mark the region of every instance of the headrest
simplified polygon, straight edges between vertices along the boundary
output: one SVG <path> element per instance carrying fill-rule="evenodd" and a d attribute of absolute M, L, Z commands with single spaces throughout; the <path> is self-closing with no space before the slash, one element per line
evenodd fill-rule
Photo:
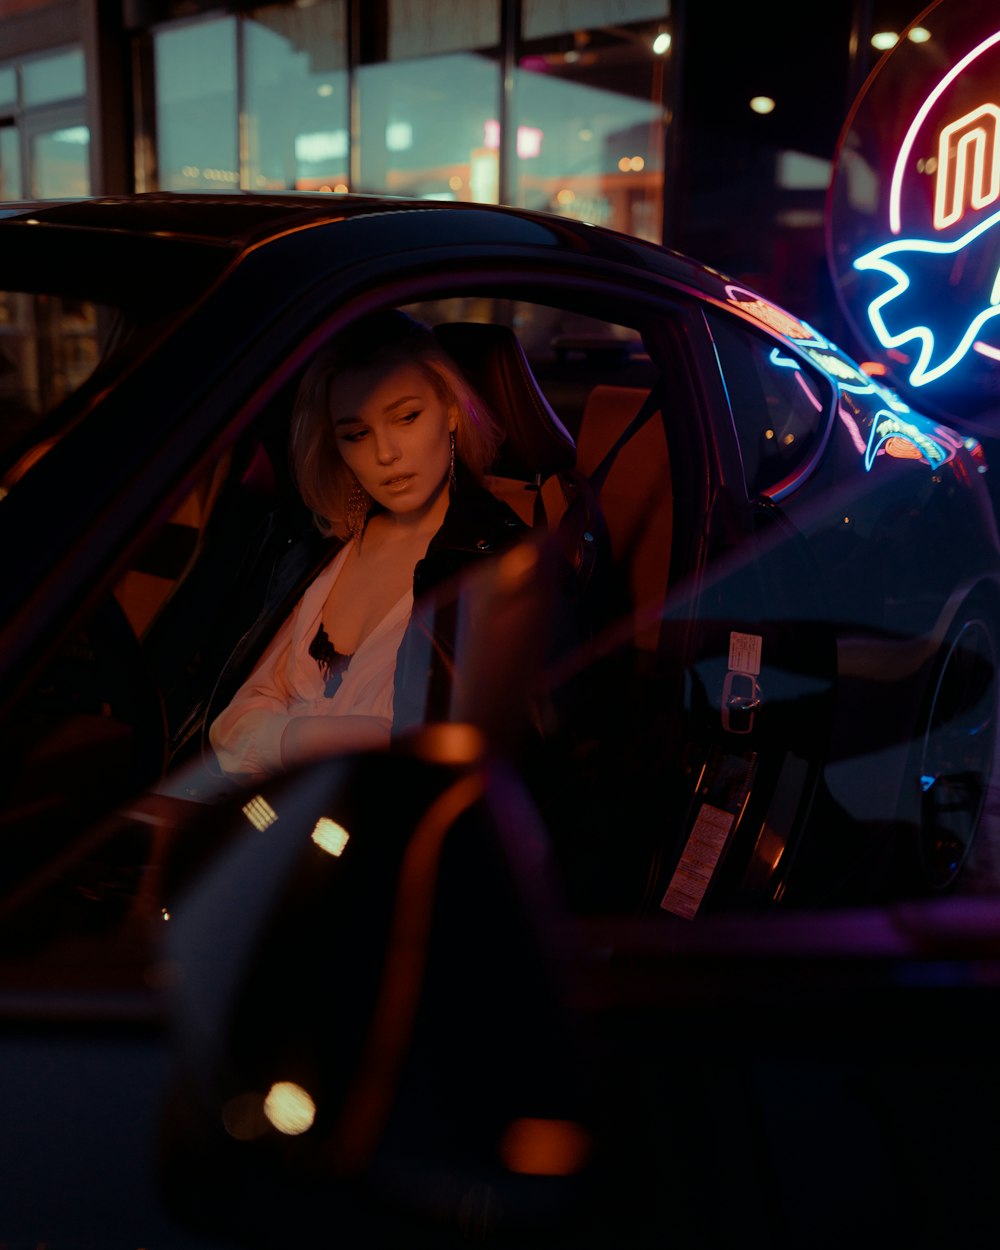
<path fill-rule="evenodd" d="M 506 431 L 506 438 L 492 471 L 497 475 L 529 480 L 572 469 L 577 457 L 573 438 L 550 406 L 533 375 L 522 347 L 516 336 L 508 327 L 491 323 L 453 322 L 435 326 L 434 332 L 442 346 L 455 361 Z"/>

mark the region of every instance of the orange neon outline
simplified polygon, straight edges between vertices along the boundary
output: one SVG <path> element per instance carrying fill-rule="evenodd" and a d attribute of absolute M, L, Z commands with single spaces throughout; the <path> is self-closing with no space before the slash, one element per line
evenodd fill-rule
<path fill-rule="evenodd" d="M 960 220 L 969 208 L 976 209 L 986 207 L 1000 197 L 1000 106 L 986 102 L 943 128 L 939 138 L 938 163 L 935 180 L 934 228 L 940 230 Z M 980 118 L 990 118 L 987 125 L 973 125 Z"/>
<path fill-rule="evenodd" d="M 890 186 L 889 223 L 890 232 L 895 235 L 901 232 L 901 188 L 904 171 L 919 130 L 933 106 L 951 83 L 977 58 L 1000 41 L 1000 31 L 996 31 L 971 50 L 949 71 L 928 96 L 910 124 L 898 153 Z"/>

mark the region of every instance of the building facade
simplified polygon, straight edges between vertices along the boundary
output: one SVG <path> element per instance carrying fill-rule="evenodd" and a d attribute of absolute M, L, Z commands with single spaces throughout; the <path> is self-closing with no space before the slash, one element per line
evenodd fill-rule
<path fill-rule="evenodd" d="M 663 234 L 664 184 L 672 87 L 670 0 L 524 1 L 511 5 L 492 0 L 324 0 L 237 9 L 191 3 L 126 2 L 125 7 L 89 0 L 72 5 L 0 0 L 0 194 L 4 199 L 159 189 L 184 192 L 321 190 L 336 194 L 347 190 L 516 204 L 579 217 L 659 241 Z"/>
<path fill-rule="evenodd" d="M 839 328 L 824 259 L 824 198 L 838 129 L 867 66 L 861 56 L 872 0 L 835 1 L 816 60 L 794 54 L 802 9 L 782 0 L 735 13 L 717 0 L 291 0 L 261 7 L 215 0 L 0 0 L 0 200 L 142 192 L 292 191 L 361 192 L 506 203 L 579 218 L 684 250 L 749 283 L 835 334 Z M 788 78 L 801 60 L 799 98 L 781 99 L 773 117 L 754 115 L 747 94 Z"/>

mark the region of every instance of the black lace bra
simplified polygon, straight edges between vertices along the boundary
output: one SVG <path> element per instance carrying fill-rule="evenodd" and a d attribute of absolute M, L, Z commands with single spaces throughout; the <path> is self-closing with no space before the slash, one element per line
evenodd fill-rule
<path fill-rule="evenodd" d="M 325 682 L 324 696 L 328 698 L 332 697 L 341 684 L 344 673 L 352 657 L 338 652 L 330 640 L 321 621 L 317 632 L 309 647 L 309 655 L 317 661 Z"/>

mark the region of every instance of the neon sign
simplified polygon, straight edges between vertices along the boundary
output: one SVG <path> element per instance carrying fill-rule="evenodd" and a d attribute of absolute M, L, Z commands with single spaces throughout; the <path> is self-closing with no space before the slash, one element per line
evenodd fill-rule
<path fill-rule="evenodd" d="M 998 149 L 1000 108 L 988 102 L 942 129 L 939 142 L 933 224 L 936 229 L 943 229 L 962 219 L 966 210 L 966 199 L 973 209 L 986 207 L 995 202 L 1000 194 L 1000 153 Z"/>
<path fill-rule="evenodd" d="M 901 208 L 902 186 L 905 172 L 916 138 L 928 116 L 947 89 L 981 56 L 1000 41 L 1000 30 L 984 39 L 955 65 L 949 71 L 932 90 L 918 110 L 907 132 L 898 154 L 893 173 L 890 197 L 890 231 L 897 235 L 901 229 Z M 948 158 L 943 171 L 939 168 L 938 172 L 944 182 L 948 181 L 949 168 L 954 168 L 954 161 L 947 147 L 945 133 L 960 125 L 963 118 L 942 129 L 940 145 L 945 145 Z M 962 154 L 963 159 L 968 158 L 969 152 L 967 147 Z"/>
<path fill-rule="evenodd" d="M 839 141 L 828 205 L 828 253 L 839 299 L 864 347 L 871 361 L 865 373 L 882 372 L 911 396 L 920 391 L 920 406 L 949 410 L 953 420 L 983 416 L 994 424 L 1000 411 L 1000 180 L 1000 21 L 995 5 L 969 6 L 962 0 L 937 0 L 915 18 L 930 35 L 921 45 L 904 38 L 884 57 L 852 107 Z"/>
<path fill-rule="evenodd" d="M 957 334 L 946 317 L 936 326 L 910 323 L 911 304 L 902 303 L 901 330 L 892 331 L 883 315 L 883 309 L 903 299 L 913 283 L 913 274 L 922 274 L 935 286 L 946 287 L 955 268 L 953 257 L 967 249 L 971 252 L 970 263 L 976 264 L 975 245 L 1000 222 L 1000 210 L 954 242 L 947 243 L 930 240 L 904 240 L 887 243 L 856 259 L 853 266 L 859 270 L 871 269 L 885 273 L 894 283 L 887 291 L 870 302 L 867 315 L 879 341 L 885 348 L 899 348 L 912 341 L 918 342 L 917 359 L 907 379 L 914 386 L 922 386 L 939 378 L 955 367 L 975 344 L 982 328 L 1000 313 L 1000 270 L 994 272 L 986 303 Z M 985 242 L 992 252 L 996 245 L 992 238 Z M 943 338 L 951 347 L 942 351 L 940 343 Z M 924 260 L 930 257 L 945 258 L 939 262 Z"/>
<path fill-rule="evenodd" d="M 855 270 L 881 272 L 892 284 L 868 304 L 868 319 L 882 348 L 901 350 L 912 344 L 916 355 L 907 379 L 914 388 L 929 384 L 954 369 L 977 343 L 981 333 L 1000 312 L 1000 266 L 996 262 L 996 237 L 1000 214 L 998 210 L 955 239 L 902 238 L 881 245 L 853 260 Z M 934 191 L 932 225 L 935 231 L 943 231 L 963 221 L 967 212 L 987 207 L 1000 199 L 1000 106 L 985 102 L 940 125 L 933 168 Z M 890 230 L 894 235 L 901 231 L 903 178 L 919 133 L 949 86 L 988 50 L 1000 42 L 1000 30 L 986 38 L 945 74 L 922 104 L 908 130 L 895 163 L 889 203 Z M 979 305 L 968 310 L 956 324 L 952 309 L 940 297 L 965 274 L 976 275 L 981 293 Z M 939 298 L 927 307 L 925 295 L 937 292 Z"/>

